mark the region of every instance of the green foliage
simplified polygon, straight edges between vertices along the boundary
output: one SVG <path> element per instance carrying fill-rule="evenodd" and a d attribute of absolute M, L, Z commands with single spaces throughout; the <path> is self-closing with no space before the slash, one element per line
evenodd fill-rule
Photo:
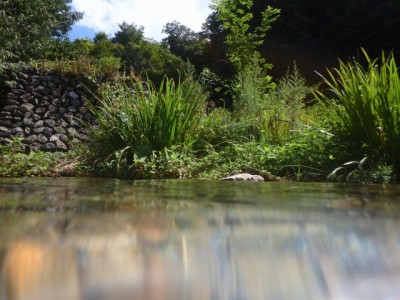
<path fill-rule="evenodd" d="M 164 76 L 178 80 L 179 76 L 179 70 L 184 69 L 186 63 L 156 42 L 150 40 L 146 40 L 143 35 L 144 29 L 133 24 L 121 23 L 119 32 L 116 32 L 112 42 L 118 45 L 118 50 L 116 56 L 120 58 L 122 63 L 123 68 L 126 73 L 136 73 L 144 78 L 147 77 L 157 85 L 159 85 L 162 81 Z M 102 38 L 98 43 L 102 42 L 106 39 Z"/>
<path fill-rule="evenodd" d="M 162 40 L 162 44 L 167 45 L 169 50 L 175 55 L 179 57 L 185 61 L 189 61 L 195 65 L 196 70 L 200 71 L 204 66 L 205 61 L 204 60 L 204 52 L 208 42 L 202 35 L 193 31 L 189 28 L 176 21 L 167 23 L 164 27 L 163 32 L 167 34 L 167 37 Z"/>
<path fill-rule="evenodd" d="M 198 153 L 204 153 L 211 149 L 214 151 L 219 151 L 232 144 L 238 144 L 254 140 L 254 132 L 257 131 L 256 127 L 251 119 L 245 119 L 235 118 L 232 112 L 222 108 L 216 108 L 206 117 L 202 118 L 198 129 L 195 133 L 196 137 L 196 141 L 193 147 Z"/>
<path fill-rule="evenodd" d="M 240 69 L 247 65 L 249 61 L 253 56 L 257 47 L 263 44 L 265 35 L 270 28 L 272 23 L 279 17 L 280 10 L 268 6 L 265 10 L 261 12 L 261 22 L 256 26 L 251 26 L 254 16 L 252 9 L 253 5 L 254 5 L 253 0 L 213 0 L 212 8 L 217 12 L 217 17 L 222 23 L 222 27 L 228 32 L 225 38 L 225 42 L 228 46 L 228 56 L 231 62 L 239 69 Z"/>
<path fill-rule="evenodd" d="M 24 145 L 20 139 L 14 139 L 8 146 L 0 146 L 0 176 L 5 177 L 39 176 L 47 176 L 58 175 L 62 172 L 56 172 L 57 166 L 70 159 L 76 154 L 66 153 L 32 152 L 28 154 L 23 153 Z"/>
<path fill-rule="evenodd" d="M 323 78 L 324 82 L 333 93 L 334 99 L 330 99 L 331 95 L 320 91 L 316 92 L 316 96 L 331 109 L 333 114 L 336 114 L 340 121 L 336 125 L 339 132 L 350 147 L 350 140 L 353 145 L 350 150 L 356 158 L 365 154 L 377 163 L 382 163 L 393 166 L 396 172 L 400 175 L 400 157 L 398 152 L 400 148 L 400 79 L 396 63 L 392 54 L 387 57 L 383 54 L 381 58 L 372 60 L 364 50 L 367 65 L 366 69 L 357 61 L 347 63 L 340 61 L 340 67 L 328 72 L 328 78 Z"/>
<path fill-rule="evenodd" d="M 121 81 L 106 85 L 100 90 L 99 107 L 91 107 L 99 122 L 99 128 L 91 128 L 93 139 L 91 147 L 91 153 L 106 160 L 113 159 L 120 154 L 118 161 L 126 160 L 128 166 L 132 165 L 134 156 L 142 157 L 150 154 L 154 151 L 159 151 L 172 146 L 180 145 L 185 148 L 190 147 L 195 141 L 196 136 L 193 134 L 199 125 L 202 115 L 204 96 L 196 83 L 189 79 L 180 81 L 176 83 L 171 79 L 164 78 L 158 89 L 152 82 L 133 81 L 125 82 Z"/>
<path fill-rule="evenodd" d="M 0 67 L 4 67 L 4 64 L 15 63 L 21 61 L 27 61 L 32 58 L 43 57 L 52 45 L 54 38 L 63 38 L 70 29 L 73 23 L 82 18 L 82 14 L 77 12 L 73 12 L 70 6 L 71 0 L 8 0 L 0 2 L 0 40 L 2 41 L 0 47 Z"/>
<path fill-rule="evenodd" d="M 243 68 L 239 69 L 233 81 L 231 88 L 233 95 L 234 107 L 235 111 L 239 117 L 250 118 L 254 118 L 258 117 L 263 105 L 264 99 L 267 92 L 273 85 L 271 81 L 271 77 L 266 75 L 266 70 L 262 67 L 264 60 L 260 59 L 257 55 L 253 55 L 250 59 L 247 65 L 243 66 Z"/>
<path fill-rule="evenodd" d="M 308 121 L 303 119 L 304 115 L 306 102 L 307 97 L 312 93 L 314 87 L 307 86 L 305 81 L 295 63 L 292 70 L 288 69 L 287 73 L 279 80 L 274 88 L 273 88 L 265 95 L 262 110 L 263 108 L 263 127 L 264 137 L 266 141 L 274 143 L 281 143 L 287 139 L 290 131 L 298 127 L 298 125 Z M 318 117 L 313 119 L 317 121 Z"/>
<path fill-rule="evenodd" d="M 43 60 L 32 61 L 30 66 L 37 69 L 42 69 L 58 71 L 64 73 L 77 75 L 82 76 L 96 84 L 106 78 L 111 79 L 115 77 L 118 77 L 118 73 L 120 65 L 119 59 L 114 57 L 104 57 L 100 59 L 95 60 L 90 57 L 82 56 L 73 59 L 65 59 Z"/>

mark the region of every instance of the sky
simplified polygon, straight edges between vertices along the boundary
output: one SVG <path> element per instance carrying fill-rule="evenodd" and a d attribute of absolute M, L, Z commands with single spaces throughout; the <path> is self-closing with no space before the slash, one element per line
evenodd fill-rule
<path fill-rule="evenodd" d="M 70 39 L 81 38 L 93 38 L 95 33 L 102 31 L 111 36 L 119 29 L 118 25 L 124 21 L 129 24 L 133 23 L 144 28 L 144 37 L 160 41 L 165 35 L 161 33 L 164 26 L 167 22 L 177 21 L 197 32 L 201 30 L 201 26 L 204 22 L 211 11 L 209 7 L 211 0 L 73 0 L 72 5 L 73 9 L 84 13 L 83 19 L 75 24 L 69 34 Z"/>

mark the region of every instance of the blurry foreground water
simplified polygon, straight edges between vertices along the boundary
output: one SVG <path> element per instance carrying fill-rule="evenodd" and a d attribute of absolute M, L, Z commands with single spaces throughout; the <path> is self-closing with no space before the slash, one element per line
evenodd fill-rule
<path fill-rule="evenodd" d="M 178 299 L 400 299 L 400 187 L 264 182 L 266 183 L 211 181 L 125 181 L 106 179 L 72 178 L 36 179 L 0 179 L 0 300 L 63 300 Z"/>

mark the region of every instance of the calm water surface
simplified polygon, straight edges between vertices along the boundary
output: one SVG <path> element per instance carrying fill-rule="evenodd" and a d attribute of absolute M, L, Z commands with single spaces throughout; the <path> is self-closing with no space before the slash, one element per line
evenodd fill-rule
<path fill-rule="evenodd" d="M 0 300 L 30 300 L 207 299 L 400 299 L 400 187 L 321 184 L 186 181 L 124 181 L 107 179 L 70 178 L 0 179 Z"/>

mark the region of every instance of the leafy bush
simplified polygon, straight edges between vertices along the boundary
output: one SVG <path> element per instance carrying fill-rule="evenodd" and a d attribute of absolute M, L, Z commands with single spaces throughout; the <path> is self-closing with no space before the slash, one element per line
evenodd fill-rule
<path fill-rule="evenodd" d="M 328 71 L 328 78 L 323 77 L 324 82 L 333 94 L 333 100 L 331 94 L 318 91 L 316 95 L 320 101 L 328 106 L 340 121 L 336 123 L 338 132 L 342 135 L 343 139 L 355 157 L 367 156 L 377 164 L 382 163 L 388 165 L 393 165 L 396 173 L 400 175 L 400 158 L 399 154 L 400 144 L 400 79 L 393 53 L 386 57 L 383 53 L 381 59 L 371 59 L 363 49 L 367 64 L 365 69 L 360 62 L 354 61 L 345 63 L 341 60 L 339 68 Z"/>

